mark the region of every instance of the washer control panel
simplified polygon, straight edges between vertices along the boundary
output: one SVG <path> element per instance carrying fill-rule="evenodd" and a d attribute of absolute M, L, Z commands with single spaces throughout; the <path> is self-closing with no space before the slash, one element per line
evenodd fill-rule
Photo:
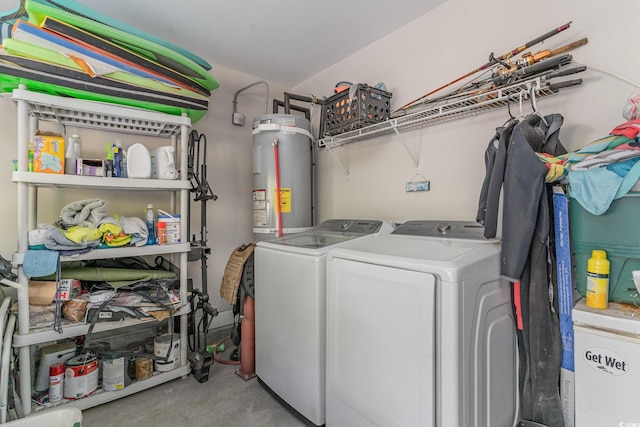
<path fill-rule="evenodd" d="M 487 240 L 484 236 L 484 227 L 476 222 L 464 221 L 412 220 L 401 224 L 392 234 L 431 237 L 461 238 L 479 240 Z"/>
<path fill-rule="evenodd" d="M 317 231 L 360 234 L 364 235 L 376 233 L 381 229 L 383 222 L 379 220 L 368 220 L 346 219 L 331 219 L 323 222 L 317 227 Z"/>

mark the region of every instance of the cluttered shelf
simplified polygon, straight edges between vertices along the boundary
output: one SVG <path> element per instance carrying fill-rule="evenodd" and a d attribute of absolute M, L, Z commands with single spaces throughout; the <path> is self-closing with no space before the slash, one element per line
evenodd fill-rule
<path fill-rule="evenodd" d="M 510 103 L 516 103 L 523 98 L 529 100 L 532 93 L 537 98 L 545 98 L 557 94 L 560 90 L 543 77 L 539 76 L 533 78 L 522 80 L 515 84 L 480 93 L 454 99 L 445 100 L 432 106 L 427 106 L 417 112 L 401 116 L 336 135 L 323 138 L 318 140 L 318 146 L 330 149 L 354 142 L 391 134 L 405 132 L 465 117 L 473 116 L 499 108 L 504 108 Z"/>
<path fill-rule="evenodd" d="M 172 380 L 185 377 L 191 372 L 191 366 L 187 364 L 166 372 L 154 372 L 151 377 L 141 381 L 137 381 L 119 390 L 111 391 L 105 391 L 99 388 L 92 394 L 79 399 L 64 399 L 54 404 L 43 405 L 36 407 L 36 411 L 47 409 L 61 405 L 76 407 L 83 410 L 143 391 Z"/>
<path fill-rule="evenodd" d="M 50 325 L 33 328 L 27 335 L 15 334 L 13 340 L 14 347 L 22 347 L 52 341 L 75 337 L 82 335 L 86 335 L 90 327 L 90 323 L 86 322 L 72 323 L 64 320 L 61 325 L 62 332 L 58 332 L 52 329 Z M 152 325 L 159 325 L 161 321 L 154 318 L 143 319 L 125 318 L 126 319 L 115 321 L 106 321 L 96 323 L 92 332 L 97 333 L 139 326 L 143 324 Z M 183 305 L 173 313 L 174 317 L 184 315 L 190 312 L 190 305 Z"/>
<path fill-rule="evenodd" d="M 34 409 L 39 411 L 61 403 L 49 404 L 43 397 L 49 385 L 43 383 L 34 388 L 32 380 L 36 375 L 28 366 L 33 366 L 34 348 L 51 348 L 102 332 L 129 337 L 146 328 L 159 329 L 173 316 L 180 332 L 168 334 L 178 342 L 187 343 L 187 316 L 191 309 L 187 295 L 187 255 L 192 248 L 186 237 L 186 215 L 191 184 L 185 173 L 177 179 L 149 178 L 149 174 L 128 178 L 117 175 L 58 173 L 31 172 L 28 141 L 38 135 L 40 121 L 53 122 L 66 126 L 118 133 L 170 138 L 172 147 L 180 155 L 175 170 L 187 171 L 187 145 L 191 119 L 186 116 L 173 115 L 112 104 L 54 96 L 30 91 L 22 87 L 13 91 L 11 98 L 17 106 L 17 136 L 18 154 L 12 179 L 18 188 L 18 250 L 12 255 L 12 264 L 18 267 L 17 281 L 14 285 L 18 292 L 17 311 L 17 328 L 12 345 L 18 352 L 20 366 L 28 368 L 18 370 L 20 382 L 19 391 L 25 416 Z M 126 245 L 57 254 L 59 279 L 45 272 L 40 274 L 31 270 L 40 264 L 34 254 L 46 257 L 51 252 L 34 250 L 30 239 L 33 231 L 35 242 L 45 228 L 36 228 L 39 189 L 104 190 L 106 199 L 115 197 L 110 191 L 143 191 L 166 192 L 173 209 L 169 217 L 177 218 L 175 240 L 164 244 Z M 190 372 L 186 344 L 177 349 L 173 347 L 170 362 L 149 368 L 150 377 L 135 382 L 124 389 L 105 393 L 95 392 L 98 384 L 97 374 L 91 381 L 91 387 L 84 390 L 65 389 L 63 403 L 83 409 L 116 399 L 186 375 Z M 103 305 L 93 301 L 94 289 L 88 294 L 78 295 L 82 282 L 107 282 L 117 290 L 116 302 L 123 296 L 121 292 L 133 280 L 139 284 L 155 282 L 160 286 L 170 286 L 174 296 L 169 302 L 157 298 L 124 305 L 109 300 Z M 156 265 L 135 274 L 135 278 L 130 277 L 132 267 L 121 262 L 126 258 L 132 260 L 155 256 Z M 71 210 L 88 209 L 86 204 L 95 202 L 106 207 L 106 200 L 82 200 Z M 92 206 L 90 212 L 93 221 L 99 213 L 104 218 L 105 212 Z M 170 255 L 171 268 L 157 263 L 166 255 Z M 76 343 L 73 347 L 76 353 L 85 350 Z M 49 375 L 39 371 L 36 381 Z M 87 357 L 93 357 L 92 349 L 84 352 Z M 107 278 L 107 271 L 118 276 Z M 146 210 L 155 214 L 153 208 L 149 205 Z"/>

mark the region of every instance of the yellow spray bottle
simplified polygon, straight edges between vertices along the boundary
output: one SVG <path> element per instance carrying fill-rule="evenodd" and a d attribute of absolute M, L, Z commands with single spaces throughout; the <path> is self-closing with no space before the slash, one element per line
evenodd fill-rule
<path fill-rule="evenodd" d="M 606 252 L 602 250 L 592 250 L 592 257 L 588 259 L 587 268 L 586 297 L 586 304 L 591 307 L 606 309 L 608 304 L 608 291 L 610 264 L 606 257 Z"/>

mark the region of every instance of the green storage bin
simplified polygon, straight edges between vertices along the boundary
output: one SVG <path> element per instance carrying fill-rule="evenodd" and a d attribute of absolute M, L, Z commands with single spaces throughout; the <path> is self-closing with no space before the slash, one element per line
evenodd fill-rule
<path fill-rule="evenodd" d="M 594 215 L 585 210 L 575 199 L 570 199 L 570 222 L 569 226 L 574 257 L 574 267 L 573 272 L 576 279 L 576 286 L 579 294 L 586 297 L 587 260 L 591 257 L 592 250 L 597 249 L 604 250 L 611 265 L 609 280 L 609 301 L 634 304 L 640 305 L 640 297 L 633 281 L 632 271 L 640 269 L 640 192 L 630 192 L 626 196 L 613 201 L 609 209 L 603 215 Z"/>

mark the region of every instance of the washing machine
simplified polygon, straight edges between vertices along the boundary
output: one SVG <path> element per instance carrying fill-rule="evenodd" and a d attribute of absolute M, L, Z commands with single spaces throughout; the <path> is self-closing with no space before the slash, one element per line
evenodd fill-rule
<path fill-rule="evenodd" d="M 333 219 L 322 222 L 311 230 L 257 243 L 254 256 L 255 278 L 255 361 L 256 374 L 261 384 L 278 397 L 285 406 L 306 421 L 318 425 L 325 425 L 325 320 L 326 254 L 332 248 L 390 233 L 394 228 L 389 221 L 375 220 Z"/>
<path fill-rule="evenodd" d="M 483 238 L 483 228 L 476 223 L 461 221 L 407 221 L 390 234 L 330 250 L 327 257 L 327 286 L 326 425 L 333 427 L 383 426 L 460 427 L 512 427 L 516 421 L 518 388 L 516 360 L 517 346 L 509 284 L 499 277 L 500 242 Z"/>

